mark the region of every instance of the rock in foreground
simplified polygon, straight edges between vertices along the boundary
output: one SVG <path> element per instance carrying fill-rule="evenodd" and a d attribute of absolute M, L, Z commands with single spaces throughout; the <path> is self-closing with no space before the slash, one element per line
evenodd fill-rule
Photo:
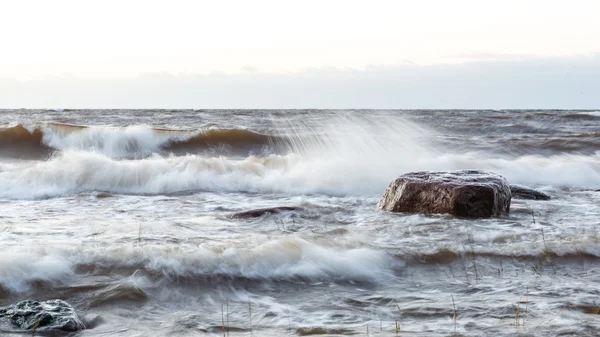
<path fill-rule="evenodd" d="M 377 205 L 381 209 L 394 212 L 429 213 L 448 213 L 455 216 L 469 218 L 484 218 L 504 215 L 509 213 L 511 197 L 511 191 L 507 180 L 502 176 L 488 172 L 476 170 L 462 170 L 464 171 L 440 172 L 413 172 L 401 176 L 391 183 Z"/>
<path fill-rule="evenodd" d="M 80 319 L 71 305 L 61 300 L 53 300 L 42 302 L 28 300 L 19 302 L 15 305 L 0 309 L 0 319 L 4 318 L 9 320 L 16 326 L 23 330 L 30 330 L 35 328 L 37 330 L 59 330 L 71 332 L 85 329 L 85 325 Z"/>
<path fill-rule="evenodd" d="M 513 198 L 521 199 L 538 200 L 549 200 L 552 198 L 548 194 L 531 188 L 520 185 L 510 185 L 511 194 Z"/>

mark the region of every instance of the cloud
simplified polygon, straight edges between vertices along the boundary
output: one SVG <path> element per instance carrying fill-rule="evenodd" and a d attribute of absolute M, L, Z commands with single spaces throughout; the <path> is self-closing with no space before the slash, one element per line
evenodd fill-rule
<path fill-rule="evenodd" d="M 585 57 L 563 58 L 530 58 L 472 62 L 460 64 L 425 66 L 406 64 L 395 66 L 374 66 L 363 69 L 312 68 L 302 72 L 281 74 L 247 71 L 234 74 L 216 73 L 201 75 L 176 75 L 164 73 L 146 74 L 127 79 L 85 79 L 70 77 L 58 77 L 22 82 L 14 80 L 0 80 L 0 108 L 272 108 L 346 108 L 465 109 L 488 108 L 540 108 L 587 109 L 600 108 L 600 54 Z"/>

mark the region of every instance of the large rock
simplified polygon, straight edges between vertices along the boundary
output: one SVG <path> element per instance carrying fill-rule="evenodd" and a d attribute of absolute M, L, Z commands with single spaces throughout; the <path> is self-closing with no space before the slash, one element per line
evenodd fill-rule
<path fill-rule="evenodd" d="M 552 198 L 548 194 L 525 186 L 519 185 L 510 185 L 511 194 L 513 198 L 519 199 L 540 200 L 549 200 Z"/>
<path fill-rule="evenodd" d="M 505 178 L 493 173 L 476 170 L 463 170 L 465 171 L 441 172 L 419 172 L 409 173 L 401 176 L 391 183 L 377 205 L 378 208 L 394 212 L 429 213 L 448 213 L 459 217 L 472 218 L 482 218 L 505 215 L 509 213 L 511 198 L 510 186 Z"/>
<path fill-rule="evenodd" d="M 23 330 L 30 330 L 35 328 L 37 330 L 59 330 L 71 332 L 85 329 L 85 325 L 80 319 L 71 305 L 61 300 L 53 300 L 42 302 L 27 300 L 19 302 L 15 305 L 0 309 L 0 318 L 8 319 L 13 324 Z"/>

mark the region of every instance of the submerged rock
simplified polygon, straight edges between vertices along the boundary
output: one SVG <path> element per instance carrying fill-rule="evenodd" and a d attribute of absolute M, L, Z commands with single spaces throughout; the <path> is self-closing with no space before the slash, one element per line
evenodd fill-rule
<path fill-rule="evenodd" d="M 280 213 L 283 211 L 292 211 L 301 210 L 301 207 L 289 206 L 279 206 L 281 207 L 276 207 L 256 209 L 247 211 L 239 212 L 231 214 L 227 217 L 234 218 L 248 218 L 259 217 L 265 214 L 275 214 Z"/>
<path fill-rule="evenodd" d="M 80 319 L 71 305 L 61 300 L 52 300 L 41 302 L 26 300 L 0 310 L 0 318 L 8 319 L 11 323 L 24 330 L 59 330 L 71 332 L 85 329 L 85 325 Z"/>
<path fill-rule="evenodd" d="M 391 183 L 377 205 L 378 208 L 394 212 L 429 213 L 448 213 L 455 216 L 469 218 L 482 218 L 505 215 L 509 213 L 511 197 L 510 186 L 505 178 L 493 173 L 476 170 L 464 170 L 449 172 L 415 172 L 402 175 Z"/>
<path fill-rule="evenodd" d="M 321 327 L 303 327 L 296 330 L 297 334 L 301 336 L 322 335 L 348 335 L 353 334 L 352 330 L 346 329 L 337 329 Z"/>
<path fill-rule="evenodd" d="M 552 198 L 548 194 L 525 186 L 519 185 L 510 185 L 511 194 L 513 198 L 521 199 L 538 200 L 549 200 Z"/>

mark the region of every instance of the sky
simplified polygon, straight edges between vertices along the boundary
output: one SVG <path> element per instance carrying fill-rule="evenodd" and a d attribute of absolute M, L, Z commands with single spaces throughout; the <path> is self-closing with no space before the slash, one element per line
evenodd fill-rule
<path fill-rule="evenodd" d="M 444 1 L 423 0 L 317 1 L 199 1 L 139 1 L 0 0 L 0 108 L 414 108 L 600 108 L 600 23 L 597 19 L 600 1 L 505 0 L 474 1 L 466 0 Z"/>

